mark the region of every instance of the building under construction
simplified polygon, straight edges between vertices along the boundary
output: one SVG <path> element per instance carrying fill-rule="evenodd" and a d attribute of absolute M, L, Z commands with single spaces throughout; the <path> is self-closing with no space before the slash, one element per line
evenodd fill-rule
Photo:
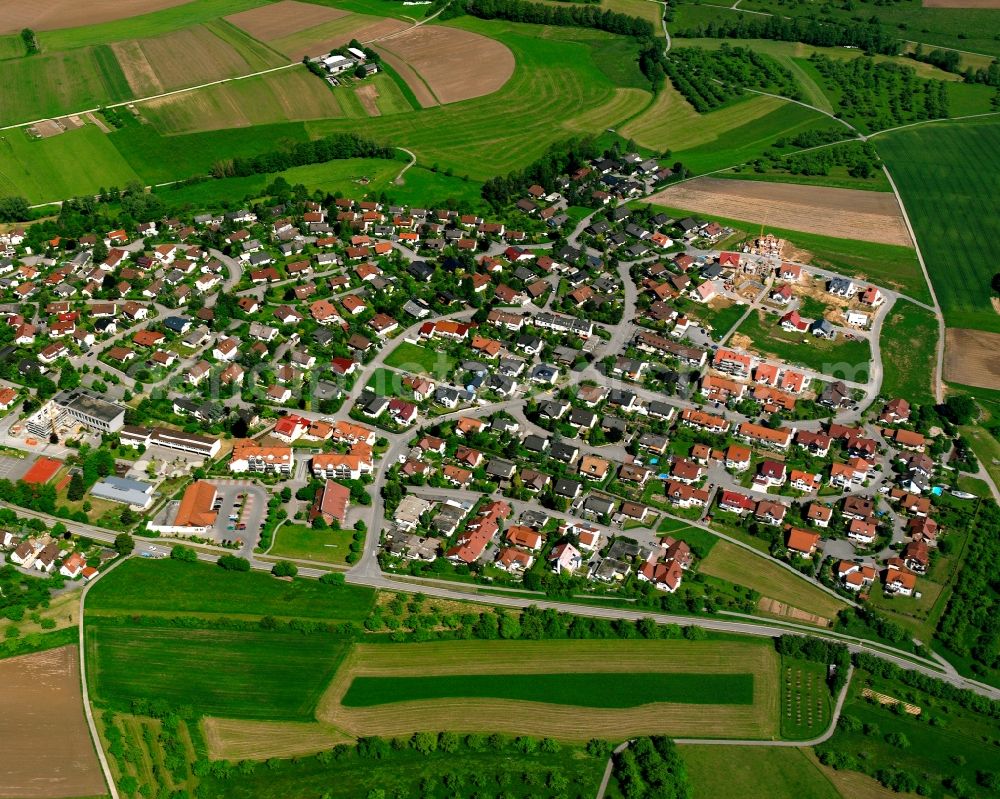
<path fill-rule="evenodd" d="M 48 401 L 34 414 L 27 420 L 26 427 L 30 434 L 40 437 L 46 437 L 71 427 L 82 426 L 101 433 L 113 433 L 121 430 L 125 420 L 125 408 L 84 389 L 79 388 L 61 392 Z"/>

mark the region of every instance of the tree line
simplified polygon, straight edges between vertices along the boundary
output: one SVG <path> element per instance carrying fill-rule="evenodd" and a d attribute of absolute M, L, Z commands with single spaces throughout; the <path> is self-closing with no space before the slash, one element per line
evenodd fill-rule
<path fill-rule="evenodd" d="M 451 16 L 464 12 L 482 19 L 498 19 L 531 24 L 591 28 L 641 39 L 654 37 L 654 27 L 648 20 L 609 10 L 602 10 L 594 4 L 573 4 L 559 7 L 518 0 L 456 0 L 452 5 Z"/>
<path fill-rule="evenodd" d="M 393 149 L 352 133 L 339 133 L 311 141 L 299 142 L 286 149 L 274 150 L 248 157 L 239 157 L 226 161 L 217 161 L 212 168 L 212 175 L 217 178 L 281 172 L 292 167 L 353 158 L 378 158 L 390 160 L 394 158 Z"/>
<path fill-rule="evenodd" d="M 795 42 L 827 47 L 852 47 L 860 49 L 869 54 L 897 55 L 902 44 L 898 38 L 884 28 L 874 19 L 867 22 L 835 23 L 803 18 L 788 19 L 778 16 L 758 16 L 738 15 L 734 20 L 711 20 L 701 25 L 677 31 L 675 36 L 690 38 L 765 39 Z"/>

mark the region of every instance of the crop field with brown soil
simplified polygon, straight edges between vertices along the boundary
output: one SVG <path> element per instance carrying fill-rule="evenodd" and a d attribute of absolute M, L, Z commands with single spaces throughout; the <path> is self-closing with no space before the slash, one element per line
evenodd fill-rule
<path fill-rule="evenodd" d="M 241 12 L 224 18 L 229 22 L 235 25 L 254 38 L 267 43 L 348 15 L 349 11 L 297 0 L 281 0 L 278 2 Z"/>
<path fill-rule="evenodd" d="M 271 40 L 267 43 L 293 60 L 300 60 L 304 56 L 314 56 L 324 54 L 337 47 L 343 46 L 355 38 L 362 42 L 369 42 L 404 30 L 410 26 L 402 20 L 359 14 L 348 14 L 308 28 L 303 29 L 282 37 Z"/>
<path fill-rule="evenodd" d="M 996 356 L 1000 348 L 1000 334 L 977 330 L 954 328 L 946 328 L 946 337 L 944 376 L 946 381 L 972 386 L 1000 390 L 1000 357 Z"/>
<path fill-rule="evenodd" d="M 249 40 L 245 43 L 232 37 L 243 35 L 232 26 L 215 29 L 207 25 L 199 25 L 148 39 L 136 39 L 115 43 L 111 46 L 135 96 L 144 97 L 172 90 L 251 73 L 285 63 L 278 55 Z"/>
<path fill-rule="evenodd" d="M 210 758 L 214 760 L 226 759 L 234 761 L 243 760 L 262 760 L 274 757 L 284 758 L 306 755 L 329 749 L 340 743 L 351 743 L 355 739 L 329 725 L 312 722 L 279 722 L 239 720 L 211 717 L 202 719 L 202 730 Z"/>
<path fill-rule="evenodd" d="M 97 24 L 122 19 L 184 4 L 191 0 L 91 0 L 85 3 L 78 0 L 0 0 L 0 33 L 15 33 L 25 28 L 40 30 L 50 30 Z"/>
<path fill-rule="evenodd" d="M 395 53 L 382 47 L 377 47 L 384 62 L 396 72 L 405 82 L 413 93 L 422 108 L 428 108 L 440 105 L 438 100 L 426 82 L 410 63 Z"/>
<path fill-rule="evenodd" d="M 317 718 L 353 735 L 402 735 L 425 729 L 541 735 L 573 741 L 585 740 L 595 735 L 616 739 L 642 734 L 666 734 L 679 736 L 772 738 L 778 736 L 778 657 L 769 645 L 754 642 L 622 641 L 494 641 L 355 646 L 339 669 L 317 709 Z M 600 682 L 608 673 L 716 674 L 749 674 L 753 676 L 752 704 L 694 704 L 659 702 L 624 708 L 597 708 L 508 699 L 450 698 L 396 702 L 366 707 L 345 707 L 341 702 L 355 677 L 482 675 L 530 673 L 594 674 L 594 690 L 600 690 Z"/>
<path fill-rule="evenodd" d="M 84 716 L 80 682 L 78 649 L 75 645 L 0 661 L 0 682 L 3 686 L 3 701 L 0 713 L 0 738 L 4 753 L 0 758 L 0 797 L 15 799 L 104 795 L 106 789 Z"/>
<path fill-rule="evenodd" d="M 394 55 L 410 64 L 427 84 L 439 102 L 446 104 L 482 96 L 499 90 L 512 76 L 516 64 L 512 52 L 500 42 L 473 32 L 450 27 L 421 26 L 379 42 L 379 49 Z"/>
<path fill-rule="evenodd" d="M 650 202 L 730 218 L 736 218 L 780 228 L 840 238 L 908 246 L 912 246 L 898 203 L 891 193 L 793 184 L 746 182 L 708 178 L 699 178 L 666 189 L 650 198 Z"/>
<path fill-rule="evenodd" d="M 173 134 L 226 129 L 278 122 L 334 118 L 346 116 L 335 94 L 325 83 L 301 66 L 238 81 L 229 82 L 150 101 L 141 105 L 142 113 L 162 133 Z"/>

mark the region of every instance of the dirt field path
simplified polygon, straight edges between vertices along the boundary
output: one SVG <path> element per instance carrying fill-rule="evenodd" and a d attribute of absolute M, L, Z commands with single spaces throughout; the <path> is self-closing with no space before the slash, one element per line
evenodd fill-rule
<path fill-rule="evenodd" d="M 666 189 L 649 197 L 650 202 L 782 228 L 848 239 L 912 246 L 898 203 L 892 193 L 753 181 L 741 181 L 706 177 L 693 180 Z"/>

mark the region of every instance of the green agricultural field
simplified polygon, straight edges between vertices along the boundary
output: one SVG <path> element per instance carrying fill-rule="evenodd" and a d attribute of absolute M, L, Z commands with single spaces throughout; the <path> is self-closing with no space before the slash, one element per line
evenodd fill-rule
<path fill-rule="evenodd" d="M 791 184 L 822 186 L 827 187 L 890 192 L 891 187 L 883 172 L 878 171 L 868 178 L 853 177 L 848 172 L 848 168 L 843 166 L 831 166 L 826 174 L 794 174 L 786 170 L 774 168 L 758 167 L 749 165 L 726 172 L 716 173 L 713 177 L 726 179 L 745 180 Z"/>
<path fill-rule="evenodd" d="M 925 404 L 934 402 L 934 380 L 938 326 L 933 312 L 908 302 L 897 302 L 890 311 L 883 324 L 880 344 L 884 371 L 881 393 L 888 397 L 903 397 L 914 403 Z"/>
<path fill-rule="evenodd" d="M 423 207 L 439 207 L 451 199 L 475 209 L 482 208 L 479 184 L 433 172 L 419 165 L 406 171 L 403 184 L 397 186 L 394 181 L 404 162 L 378 159 L 347 159 L 293 168 L 277 175 L 260 175 L 204 181 L 187 185 L 161 187 L 156 190 L 170 209 L 220 207 L 224 202 L 239 203 L 246 199 L 254 200 L 261 196 L 269 183 L 280 174 L 293 185 L 301 183 L 311 191 L 319 190 L 333 194 L 339 191 L 346 195 L 360 199 L 379 196 L 384 192 L 391 202 Z"/>
<path fill-rule="evenodd" d="M 281 720 L 308 720 L 350 644 L 329 634 L 287 632 L 165 628 L 92 624 L 85 630 L 90 687 L 96 702 L 127 710 L 132 700 L 163 701 L 170 706 L 190 705 L 207 714 L 230 717 Z"/>
<path fill-rule="evenodd" d="M 915 299 L 930 303 L 930 296 L 913 249 L 908 247 L 850 240 L 776 228 L 768 226 L 766 230 L 813 255 L 811 261 L 820 267 L 896 289 Z M 715 219 L 747 236 L 759 234 L 760 225 L 749 222 L 702 214 L 693 214 L 698 217 Z M 691 211 L 656 205 L 656 207 L 677 218 L 681 218 L 692 215 Z"/>
<path fill-rule="evenodd" d="M 0 36 L 0 60 L 24 57 L 27 51 L 23 39 L 17 34 Z"/>
<path fill-rule="evenodd" d="M 814 337 L 811 333 L 790 333 L 782 330 L 778 324 L 779 316 L 758 311 L 750 314 L 738 329 L 738 333 L 749 337 L 754 349 L 793 364 L 797 364 L 830 376 L 862 383 L 866 381 L 871 357 L 870 346 L 867 339 L 859 338 L 849 340 L 843 332 L 839 332 L 835 340 Z"/>
<path fill-rule="evenodd" d="M 299 580 L 284 582 L 259 572 L 244 573 L 228 572 L 214 565 L 166 560 L 133 559 L 106 575 L 88 596 L 87 607 L 88 616 L 144 615 L 259 618 L 266 615 L 282 618 L 297 618 L 321 620 L 329 623 L 360 622 L 367 616 L 374 602 L 374 592 L 366 588 L 351 586 L 333 588 L 315 581 Z"/>
<path fill-rule="evenodd" d="M 870 5 L 865 7 L 866 13 L 859 15 L 857 8 L 830 5 L 824 7 L 819 18 L 815 4 L 802 0 L 784 2 L 777 0 L 746 0 L 739 5 L 739 13 L 756 11 L 794 17 L 804 16 L 810 19 L 827 18 L 841 22 L 855 21 L 859 17 L 866 20 L 874 16 L 887 28 L 891 28 L 903 39 L 923 42 L 926 50 L 939 46 L 1000 57 L 1000 44 L 993 36 L 1000 28 L 1000 10 L 988 9 L 925 8 L 920 0 L 900 0 L 889 5 Z M 697 5 L 680 5 L 671 30 L 676 31 L 713 19 L 732 19 L 737 13 L 726 8 Z"/>
<path fill-rule="evenodd" d="M 986 119 L 961 122 L 937 123 L 887 134 L 875 140 L 880 154 L 890 169 L 912 223 L 948 326 L 1000 332 L 1000 317 L 990 304 L 990 281 L 997 269 L 995 263 L 983 254 L 991 252 L 1000 232 L 1000 202 L 994 189 L 1000 180 L 1000 164 L 995 156 L 1000 149 L 1000 119 Z"/>
<path fill-rule="evenodd" d="M 332 529 L 317 530 L 301 524 L 289 524 L 285 523 L 276 531 L 274 544 L 267 554 L 275 557 L 316 561 L 334 564 L 345 564 L 354 531 L 349 529 L 336 530 Z"/>
<path fill-rule="evenodd" d="M 456 641 L 421 644 L 355 644 L 319 705 L 316 718 L 352 735 L 401 735 L 425 729 L 543 735 L 580 742 L 596 735 L 620 739 L 641 731 L 674 735 L 776 737 L 779 731 L 778 657 L 770 643 L 741 638 L 723 641 Z M 541 675 L 549 690 L 538 692 L 525 675 Z M 694 675 L 707 675 L 715 693 L 697 686 Z M 657 684 L 653 691 L 626 676 L 638 674 Z M 365 678 L 349 701 L 344 701 L 360 678 Z M 524 676 L 522 680 L 495 677 L 504 674 Z M 671 683 L 665 676 L 679 676 L 683 682 Z M 422 683 L 409 681 L 413 678 L 435 678 Z"/>
<path fill-rule="evenodd" d="M 832 619 L 847 606 L 842 600 L 825 592 L 805 578 L 782 567 L 765 557 L 756 557 L 730 542 L 720 540 L 701 564 L 700 572 L 754 589 L 764 596 L 825 619 Z"/>
<path fill-rule="evenodd" d="M 695 797 L 714 797 L 718 799 L 773 799 L 777 797 L 808 797 L 812 799 L 840 799 L 840 795 L 817 767 L 800 749 L 727 746 L 684 746 L 679 749 L 685 762 Z"/>
<path fill-rule="evenodd" d="M 607 759 L 588 756 L 580 747 L 562 746 L 558 752 L 520 753 L 508 739 L 493 740 L 489 747 L 484 737 L 482 745 L 473 750 L 461 744 L 456 751 L 437 750 L 424 754 L 411 749 L 391 750 L 381 759 L 363 758 L 353 753 L 331 761 L 323 756 L 272 760 L 250 772 L 226 778 L 207 776 L 201 780 L 197 795 L 206 799 L 311 799 L 328 794 L 339 797 L 445 796 L 444 783 L 463 786 L 457 796 L 502 796 L 511 799 L 555 799 L 559 797 L 594 797 L 601 780 Z M 428 793 L 429 786 L 435 786 L 434 793 Z"/>
<path fill-rule="evenodd" d="M 58 116 L 94 108 L 98 106 L 129 99 L 132 95 L 128 82 L 111 48 L 104 44 L 63 53 L 45 53 L 27 58 L 0 61 L 0 84 L 19 89 L 0 93 L 0 117 L 5 125 Z"/>
<path fill-rule="evenodd" d="M 130 39 L 152 37 L 216 19 L 267 4 L 268 0 L 193 0 L 193 1 L 162 10 L 89 26 L 42 31 L 38 35 L 43 51 L 54 52 Z"/>
<path fill-rule="evenodd" d="M 385 365 L 397 369 L 423 372 L 436 375 L 449 373 L 454 365 L 454 361 L 450 356 L 431 348 L 403 342 L 396 347 L 384 360 Z"/>
<path fill-rule="evenodd" d="M 627 674 L 514 674 L 380 677 L 355 677 L 341 701 L 345 707 L 371 707 L 395 702 L 465 698 L 505 699 L 593 708 L 630 708 L 654 702 L 689 704 L 751 704 L 753 700 L 753 676 L 749 674 L 661 674 L 640 672 Z"/>
<path fill-rule="evenodd" d="M 689 170 L 698 173 L 739 165 L 759 156 L 766 150 L 772 149 L 776 140 L 810 130 L 829 128 L 829 118 L 810 109 L 777 98 L 747 95 L 733 103 L 706 114 L 698 114 L 682 96 L 668 84 L 649 107 L 619 130 L 622 135 L 656 151 L 671 149 L 673 159 L 681 161 Z"/>
<path fill-rule="evenodd" d="M 50 138 L 33 140 L 21 129 L 8 130 L 0 133 L 0 195 L 22 195 L 32 203 L 50 202 L 63 198 L 95 193 L 99 187 L 111 185 L 123 186 L 139 177 L 112 144 L 110 139 L 93 124 L 81 127 Z"/>
<path fill-rule="evenodd" d="M 997 721 L 961 708 L 954 702 L 934 698 L 894 681 L 879 679 L 860 671 L 854 677 L 840 723 L 833 738 L 817 748 L 822 759 L 826 751 L 839 758 L 850 758 L 847 768 L 873 774 L 881 769 L 900 770 L 917 776 L 928 796 L 938 799 L 956 794 L 944 781 L 960 780 L 964 788 L 957 794 L 974 799 L 985 799 L 997 795 L 977 782 L 977 773 L 997 771 L 996 745 Z M 905 701 L 921 709 L 921 714 L 916 717 L 867 701 L 861 693 L 868 686 L 881 694 Z"/>

